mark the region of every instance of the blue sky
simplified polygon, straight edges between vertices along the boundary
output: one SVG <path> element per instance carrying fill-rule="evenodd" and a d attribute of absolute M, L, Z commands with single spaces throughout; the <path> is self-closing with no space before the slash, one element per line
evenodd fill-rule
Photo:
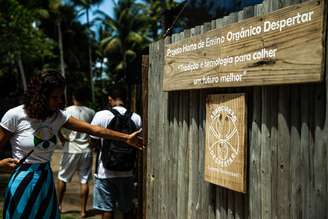
<path fill-rule="evenodd" d="M 113 4 L 113 0 L 104 0 L 102 4 L 98 6 L 94 6 L 92 7 L 92 11 L 98 10 L 99 9 L 111 15 L 112 13 Z M 231 0 L 215 0 L 216 3 L 225 5 L 228 9 L 229 8 L 233 7 L 232 2 Z M 253 5 L 259 3 L 260 3 L 264 0 L 243 0 L 242 3 L 243 6 Z M 86 16 L 83 16 L 79 19 L 84 23 L 86 20 Z M 92 12 L 90 12 L 90 16 L 92 19 L 93 15 Z M 181 2 L 181 0 L 177 0 L 177 2 Z M 114 0 L 115 2 L 118 0 Z"/>
<path fill-rule="evenodd" d="M 103 3 L 97 6 L 93 6 L 91 11 L 89 15 L 90 15 L 90 21 L 94 17 L 93 12 L 100 9 L 101 10 L 110 15 L 112 15 L 113 11 L 113 1 L 117 2 L 117 0 L 104 0 Z M 234 7 L 232 1 L 230 0 L 214 0 L 217 4 L 224 4 L 228 11 L 229 10 L 233 10 L 232 8 Z M 262 2 L 264 0 L 242 0 L 242 5 L 243 7 L 251 5 L 254 5 Z M 86 21 L 86 16 L 84 15 L 82 16 L 81 16 L 79 20 L 83 23 L 87 22 Z M 177 2 L 181 2 L 183 0 L 176 0 Z M 208 0 L 209 2 L 213 0 Z"/>
<path fill-rule="evenodd" d="M 97 10 L 101 10 L 105 12 L 105 13 L 110 15 L 114 12 L 112 12 L 113 6 L 113 1 L 111 0 L 104 0 L 104 1 L 101 5 L 97 6 L 93 6 L 91 12 L 89 12 L 90 19 L 91 21 L 94 16 L 93 17 L 93 12 Z M 83 15 L 79 20 L 83 23 L 87 22 L 86 21 L 86 15 Z"/>

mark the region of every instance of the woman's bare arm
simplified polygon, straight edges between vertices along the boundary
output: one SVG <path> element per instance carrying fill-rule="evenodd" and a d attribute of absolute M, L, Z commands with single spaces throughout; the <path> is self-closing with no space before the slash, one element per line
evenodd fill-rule
<path fill-rule="evenodd" d="M 143 140 L 140 136 L 137 135 L 141 132 L 141 129 L 131 134 L 122 133 L 120 132 L 98 126 L 92 125 L 86 122 L 77 119 L 73 117 L 70 117 L 66 123 L 62 126 L 65 128 L 80 132 L 84 132 L 85 133 L 103 138 L 117 140 L 125 142 L 134 147 L 138 149 L 144 149 Z"/>
<path fill-rule="evenodd" d="M 8 169 L 12 169 L 11 170 L 15 168 L 17 163 L 19 162 L 19 160 L 11 158 L 6 158 L 1 160 L 0 161 L 0 168 Z M 10 138 L 10 133 L 4 129 L 5 128 L 0 127 L 0 147 L 4 146 L 4 145 Z"/>

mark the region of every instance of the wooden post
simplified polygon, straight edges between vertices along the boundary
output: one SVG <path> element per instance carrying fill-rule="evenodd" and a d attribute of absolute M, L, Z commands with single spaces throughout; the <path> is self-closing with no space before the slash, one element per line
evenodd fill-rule
<path fill-rule="evenodd" d="M 149 56 L 147 55 L 143 55 L 142 58 L 142 111 L 143 135 L 144 143 L 147 149 L 143 151 L 138 153 L 138 154 L 142 156 L 138 156 L 138 199 L 139 203 L 138 208 L 138 219 L 145 219 L 146 217 L 146 210 L 147 202 L 146 195 L 147 187 L 146 189 L 147 169 L 147 154 L 146 150 L 147 150 L 148 130 L 148 82 L 149 60 Z"/>

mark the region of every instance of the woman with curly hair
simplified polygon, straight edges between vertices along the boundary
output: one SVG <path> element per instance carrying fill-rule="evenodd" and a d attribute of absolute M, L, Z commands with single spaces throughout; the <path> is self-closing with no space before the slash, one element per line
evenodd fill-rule
<path fill-rule="evenodd" d="M 57 141 L 57 134 L 62 127 L 80 132 L 84 132 L 96 136 L 123 141 L 139 149 L 143 149 L 143 142 L 141 138 L 137 136 L 140 130 L 131 134 L 126 134 L 114 131 L 109 129 L 98 127 L 71 117 L 67 117 L 60 109 L 63 105 L 63 97 L 65 86 L 65 80 L 57 71 L 44 71 L 32 78 L 24 95 L 24 100 L 23 105 L 18 106 L 7 111 L 3 117 L 0 124 L 0 146 L 9 140 L 12 146 L 12 158 L 0 160 L 0 166 L 14 170 L 11 176 L 6 190 L 3 214 L 3 219 L 24 218 L 60 218 L 60 214 L 57 201 L 52 172 L 49 163 Z"/>

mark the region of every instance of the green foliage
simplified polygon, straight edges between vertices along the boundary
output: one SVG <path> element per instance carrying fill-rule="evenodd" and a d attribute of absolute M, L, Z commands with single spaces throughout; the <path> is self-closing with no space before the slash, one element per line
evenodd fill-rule
<path fill-rule="evenodd" d="M 93 74 L 99 78 L 105 70 L 108 74 L 109 81 L 95 81 L 96 86 L 95 93 L 99 101 L 103 101 L 101 97 L 105 95 L 103 89 L 118 83 L 128 84 L 135 83 L 137 76 L 137 69 L 142 68 L 138 63 L 139 57 L 150 41 L 159 38 L 155 36 L 161 32 L 160 22 L 162 11 L 161 7 L 170 8 L 176 5 L 173 0 L 168 1 L 152 0 L 145 1 L 135 0 L 112 0 L 114 7 L 112 16 L 100 11 L 97 12 L 97 17 L 93 22 L 100 22 L 98 33 L 99 40 L 95 40 L 95 34 L 91 33 L 90 24 L 81 24 L 78 18 L 81 11 L 89 10 L 93 4 L 100 4 L 104 0 L 73 0 L 69 1 L 55 0 L 45 0 L 41 1 L 29 0 L 1 0 L 0 15 L 0 68 L 0 94 L 7 94 L 0 97 L 1 101 L 6 97 L 11 104 L 18 103 L 18 97 L 22 95 L 22 75 L 26 74 L 27 81 L 36 72 L 43 68 L 49 68 L 60 69 L 60 54 L 63 54 L 64 64 L 67 81 L 75 81 L 68 84 L 68 93 L 77 86 L 90 86 L 90 63 L 101 62 L 107 57 L 108 62 L 103 64 L 108 66 L 101 69 L 95 69 Z M 59 28 L 61 32 L 63 53 L 60 53 L 59 40 Z M 22 61 L 24 72 L 18 69 L 18 60 Z M 91 46 L 91 62 L 90 62 L 88 49 Z M 17 98 L 13 103 L 9 101 L 13 97 Z"/>
<path fill-rule="evenodd" d="M 109 16 L 104 12 L 98 10 L 96 20 L 102 22 L 100 40 L 100 49 L 103 55 L 109 59 L 108 63 L 110 71 L 113 76 L 112 79 L 117 83 L 123 81 L 127 82 L 129 74 L 127 66 L 135 61 L 139 52 L 149 44 L 149 19 L 147 15 L 145 5 L 137 3 L 133 0 L 121 0 L 114 5 L 113 12 L 113 16 Z"/>
<path fill-rule="evenodd" d="M 22 1 L 16 0 L 2 0 L 0 10 L 0 54 L 2 58 L 0 61 L 0 79 L 4 86 L 0 86 L 0 93 L 7 94 L 6 98 L 0 96 L 5 109 L 0 109 L 1 112 L 10 106 L 14 106 L 18 104 L 18 100 L 22 93 L 21 78 L 18 69 L 17 58 L 21 56 L 27 80 L 29 80 L 30 76 L 41 69 L 46 68 L 50 68 L 59 69 L 60 64 L 59 55 L 58 32 L 57 24 L 61 24 L 64 52 L 64 58 L 67 81 L 74 81 L 75 83 L 68 83 L 68 90 L 72 90 L 76 86 L 80 86 L 88 84 L 88 36 L 87 25 L 82 25 L 78 19 L 76 9 L 71 5 L 61 5 L 61 0 L 48 0 L 42 1 L 26 0 Z M 95 40 L 91 40 L 93 50 L 95 50 Z"/>
<path fill-rule="evenodd" d="M 2 58 L 0 60 L 0 80 L 4 81 L 3 86 L 0 86 L 0 93 L 7 94 L 7 95 L 1 98 L 2 105 L 0 112 L 9 108 L 5 108 L 17 105 L 19 97 L 22 96 L 23 86 L 25 83 L 25 77 L 28 78 L 44 65 L 44 60 L 55 57 L 55 56 L 53 51 L 56 45 L 55 41 L 44 34 L 38 27 L 40 20 L 49 15 L 44 7 L 47 5 L 47 1 L 34 1 L 2 0 L 0 10 L 0 54 Z M 19 71 L 18 64 L 22 64 Z"/>
<path fill-rule="evenodd" d="M 19 1 L 13 0 L 3 0 L 1 4 L 0 11 L 0 54 L 5 55 L 8 57 L 14 58 L 20 53 L 24 59 L 28 61 L 37 59 L 41 59 L 54 56 L 52 51 L 56 43 L 51 39 L 47 38 L 42 31 L 41 31 L 35 26 L 39 20 L 39 17 L 45 15 L 44 10 L 39 8 L 31 9 L 19 3 Z"/>
<path fill-rule="evenodd" d="M 167 28 L 168 28 L 172 25 L 173 21 L 173 20 L 178 13 L 178 10 L 181 9 L 182 4 L 185 4 L 185 2 L 179 3 L 173 0 L 143 0 L 144 3 L 145 1 L 147 15 L 149 18 L 149 28 L 151 32 L 151 36 L 153 40 L 157 40 L 162 36 L 165 34 Z M 181 19 L 182 21 L 181 17 L 178 21 L 179 24 L 175 24 L 177 25 L 181 25 Z"/>

